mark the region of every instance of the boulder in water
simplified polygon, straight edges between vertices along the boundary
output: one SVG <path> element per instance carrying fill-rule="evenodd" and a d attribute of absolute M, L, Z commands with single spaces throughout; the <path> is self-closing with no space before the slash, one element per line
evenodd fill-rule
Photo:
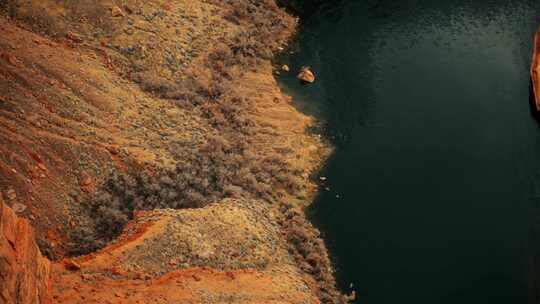
<path fill-rule="evenodd" d="M 315 80 L 315 76 L 313 72 L 311 71 L 310 67 L 303 67 L 297 76 L 297 78 L 301 81 L 305 83 L 313 83 Z"/>

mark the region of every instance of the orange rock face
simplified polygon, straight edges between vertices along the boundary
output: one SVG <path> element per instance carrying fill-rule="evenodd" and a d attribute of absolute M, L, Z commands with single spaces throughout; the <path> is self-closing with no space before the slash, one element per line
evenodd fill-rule
<path fill-rule="evenodd" d="M 536 34 L 534 40 L 534 47 L 533 56 L 530 73 L 531 73 L 532 87 L 533 87 L 536 109 L 538 111 L 540 111 L 540 81 L 539 77 L 540 65 L 539 67 L 540 61 L 540 28 Z"/>
<path fill-rule="evenodd" d="M 50 298 L 50 262 L 42 256 L 35 241 L 34 232 L 27 220 L 18 218 L 15 214 L 13 210 L 6 205 L 0 199 L 0 304 L 22 303 L 20 304 L 51 303 Z"/>

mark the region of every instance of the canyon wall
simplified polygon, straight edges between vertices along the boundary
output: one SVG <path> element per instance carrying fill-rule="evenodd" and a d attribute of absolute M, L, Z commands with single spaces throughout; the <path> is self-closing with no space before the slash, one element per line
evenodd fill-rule
<path fill-rule="evenodd" d="M 533 48 L 532 61 L 530 71 L 531 76 L 532 88 L 534 104 L 536 111 L 540 111 L 540 77 L 539 73 L 540 69 L 540 28 L 535 35 L 533 44 Z"/>
<path fill-rule="evenodd" d="M 50 303 L 50 262 L 45 258 L 41 254 L 36 243 L 34 232 L 28 221 L 17 217 L 14 211 L 0 200 L 0 303 L 5 304 L 11 304 L 15 303 L 24 304 L 29 304 Z"/>

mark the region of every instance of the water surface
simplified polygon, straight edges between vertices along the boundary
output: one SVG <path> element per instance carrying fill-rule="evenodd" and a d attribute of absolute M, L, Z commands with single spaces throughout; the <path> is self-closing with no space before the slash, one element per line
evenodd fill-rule
<path fill-rule="evenodd" d="M 533 34 L 540 20 L 540 1 L 417 1 L 345 1 L 329 4 L 307 20 L 298 38 L 298 52 L 286 59 L 294 72 L 304 65 L 310 65 L 318 76 L 316 84 L 305 87 L 297 83 L 292 73 L 279 78 L 285 92 L 294 96 L 298 107 L 324 121 L 326 134 L 338 148 L 320 175 L 328 178 L 310 212 L 314 222 L 321 230 L 334 258 L 341 287 L 346 291 L 352 282 L 360 303 L 372 304 L 391 303 L 512 303 L 537 303 L 540 246 L 538 206 L 540 201 L 540 130 L 530 111 L 528 72 Z"/>

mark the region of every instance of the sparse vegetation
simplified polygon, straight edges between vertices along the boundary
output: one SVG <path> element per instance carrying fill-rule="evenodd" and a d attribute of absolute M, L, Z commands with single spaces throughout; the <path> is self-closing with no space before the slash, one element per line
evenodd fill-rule
<path fill-rule="evenodd" d="M 261 199 L 270 202 L 278 202 L 283 196 L 281 190 L 293 195 L 302 189 L 302 185 L 299 171 L 290 170 L 291 166 L 277 156 L 258 156 L 250 151 L 247 144 L 241 140 L 232 143 L 221 137 L 212 137 L 206 146 L 197 151 L 183 152 L 186 158 L 177 165 L 175 170 L 163 171 L 158 175 L 140 174 L 136 175 L 116 174 L 110 177 L 97 195 L 86 204 L 87 218 L 92 219 L 92 224 L 79 226 L 70 233 L 71 238 L 70 253 L 76 255 L 88 253 L 102 247 L 121 232 L 124 225 L 132 218 L 134 210 L 149 210 L 159 208 L 171 208 L 175 209 L 203 207 L 210 203 L 219 201 L 227 197 Z"/>
<path fill-rule="evenodd" d="M 304 189 L 303 172 L 287 162 L 285 155 L 292 152 L 285 149 L 271 153 L 256 151 L 250 141 L 256 133 L 272 134 L 276 132 L 252 118 L 252 114 L 256 108 L 252 97 L 239 94 L 235 89 L 236 81 L 247 71 L 256 70 L 263 61 L 268 60 L 282 47 L 288 35 L 283 33 L 289 26 L 273 0 L 229 0 L 225 1 L 211 0 L 215 5 L 227 7 L 228 12 L 225 17 L 230 22 L 241 27 L 234 37 L 222 40 L 198 55 L 199 64 L 183 68 L 179 74 L 163 75 L 138 63 L 131 62 L 130 78 L 148 93 L 196 113 L 214 129 L 206 135 L 206 144 L 202 146 L 181 145 L 171 141 L 170 147 L 177 163 L 174 169 L 141 172 L 115 173 L 107 177 L 97 192 L 83 204 L 83 223 L 74 227 L 68 234 L 70 241 L 66 249 L 69 255 L 79 255 L 89 253 L 103 247 L 119 234 L 137 210 L 150 210 L 160 208 L 198 208 L 230 197 L 262 200 L 272 204 L 281 204 L 286 197 L 300 195 Z M 302 270 L 315 278 L 319 287 L 319 295 L 323 303 L 340 303 L 343 299 L 336 290 L 330 263 L 323 244 L 316 230 L 292 206 L 283 204 L 283 232 L 290 244 L 290 252 L 296 259 Z M 128 61 L 132 49 L 124 59 Z M 46 245 L 40 246 L 48 250 Z"/>
<path fill-rule="evenodd" d="M 297 263 L 303 271 L 313 276 L 318 284 L 319 297 L 322 303 L 336 303 L 334 304 L 348 303 L 352 300 L 350 297 L 340 294 L 335 287 L 336 285 L 332 269 L 333 269 L 323 241 L 320 237 L 319 233 L 292 204 L 281 203 L 280 207 L 283 214 L 283 219 L 281 223 L 284 233 L 288 240 L 290 253 L 295 257 Z"/>

